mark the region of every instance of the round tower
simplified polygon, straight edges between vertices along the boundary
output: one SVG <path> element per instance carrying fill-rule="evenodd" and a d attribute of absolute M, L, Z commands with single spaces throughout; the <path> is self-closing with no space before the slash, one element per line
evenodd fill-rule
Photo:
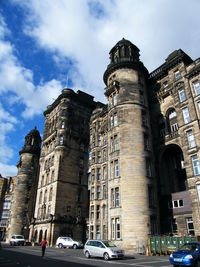
<path fill-rule="evenodd" d="M 104 81 L 106 85 L 105 92 L 108 103 L 108 186 L 108 200 L 111 201 L 108 213 L 108 229 L 110 229 L 110 233 L 108 233 L 108 238 L 113 240 L 124 248 L 128 249 L 140 250 L 145 246 L 153 224 L 155 220 L 154 211 L 154 193 L 155 187 L 153 178 L 151 142 L 150 129 L 149 114 L 147 98 L 147 86 L 146 81 L 148 76 L 148 72 L 139 58 L 139 49 L 129 41 L 123 38 L 110 50 L 110 62 L 104 74 Z"/>
<path fill-rule="evenodd" d="M 24 145 L 20 152 L 20 159 L 17 165 L 18 170 L 18 174 L 15 178 L 15 185 L 14 192 L 12 198 L 7 238 L 8 242 L 13 234 L 20 234 L 24 235 L 25 239 L 28 239 L 29 233 L 29 228 L 34 210 L 34 206 L 35 192 L 37 184 L 39 164 L 40 149 L 41 143 L 41 139 L 39 131 L 35 128 L 26 135 Z"/>

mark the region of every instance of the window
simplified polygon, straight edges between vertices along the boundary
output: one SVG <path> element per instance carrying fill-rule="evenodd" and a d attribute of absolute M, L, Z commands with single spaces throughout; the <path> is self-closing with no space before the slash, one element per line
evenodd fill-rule
<path fill-rule="evenodd" d="M 43 203 L 42 202 L 42 190 L 40 193 L 39 200 L 39 204 Z"/>
<path fill-rule="evenodd" d="M 194 229 L 193 223 L 193 219 L 191 217 L 186 219 L 187 225 L 188 234 L 190 235 L 194 235 L 195 234 Z"/>
<path fill-rule="evenodd" d="M 107 186 L 103 185 L 103 199 L 106 199 L 107 197 L 106 191 L 106 187 Z"/>
<path fill-rule="evenodd" d="M 114 150 L 113 137 L 111 137 L 110 142 L 110 148 L 111 154 Z"/>
<path fill-rule="evenodd" d="M 175 208 L 180 208 L 184 206 L 183 204 L 183 200 L 173 200 L 172 203 L 172 207 Z"/>
<path fill-rule="evenodd" d="M 117 188 L 119 187 L 115 188 L 115 203 L 116 207 L 119 207 L 119 188 Z"/>
<path fill-rule="evenodd" d="M 97 168 L 97 180 L 98 184 L 100 181 L 101 171 L 100 173 L 100 168 Z"/>
<path fill-rule="evenodd" d="M 111 189 L 111 207 L 115 207 L 115 196 L 114 189 Z"/>
<path fill-rule="evenodd" d="M 146 164 L 147 176 L 150 177 L 152 176 L 151 163 L 150 159 L 147 158 L 146 160 Z"/>
<path fill-rule="evenodd" d="M 88 153 L 89 160 L 91 160 L 91 146 L 89 146 Z"/>
<path fill-rule="evenodd" d="M 51 162 L 51 166 L 55 165 L 54 164 L 54 156 L 52 156 Z"/>
<path fill-rule="evenodd" d="M 113 105 L 116 106 L 117 104 L 117 97 L 116 93 L 114 94 L 113 95 Z"/>
<path fill-rule="evenodd" d="M 178 91 L 180 102 L 182 102 L 186 100 L 185 92 L 184 88 L 179 89 Z"/>
<path fill-rule="evenodd" d="M 175 72 L 174 75 L 175 77 L 175 81 L 178 81 L 181 77 L 180 71 L 179 70 Z"/>
<path fill-rule="evenodd" d="M 90 239 L 94 239 L 94 226 L 92 224 L 90 227 Z"/>
<path fill-rule="evenodd" d="M 93 220 L 94 220 L 94 206 L 91 206 L 90 209 L 90 219 Z"/>
<path fill-rule="evenodd" d="M 106 237 L 106 225 L 103 225 L 103 240 L 104 240 L 108 239 Z"/>
<path fill-rule="evenodd" d="M 197 184 L 197 190 L 199 201 L 200 204 L 200 184 Z"/>
<path fill-rule="evenodd" d="M 84 166 L 84 160 L 81 158 L 80 157 L 79 164 L 80 168 L 83 168 Z"/>
<path fill-rule="evenodd" d="M 101 139 L 100 135 L 98 135 L 97 139 L 97 143 L 99 147 L 101 144 Z"/>
<path fill-rule="evenodd" d="M 152 186 L 148 186 L 148 190 L 149 202 L 149 207 L 155 207 L 155 197 L 154 188 Z"/>
<path fill-rule="evenodd" d="M 65 128 L 65 124 L 63 120 L 61 123 L 61 128 L 64 129 Z"/>
<path fill-rule="evenodd" d="M 80 143 L 80 151 L 83 152 L 84 152 L 85 147 L 84 144 L 84 143 Z"/>
<path fill-rule="evenodd" d="M 183 114 L 184 121 L 185 123 L 189 123 L 190 121 L 190 117 L 188 107 L 187 107 L 182 110 Z"/>
<path fill-rule="evenodd" d="M 145 111 L 143 109 L 142 112 L 142 124 L 143 126 L 147 126 L 147 116 Z"/>
<path fill-rule="evenodd" d="M 118 136 L 116 134 L 114 137 L 114 150 L 117 151 L 118 149 Z"/>
<path fill-rule="evenodd" d="M 99 220 L 100 218 L 100 205 L 97 205 L 96 208 L 96 219 Z"/>
<path fill-rule="evenodd" d="M 49 201 L 52 201 L 53 189 L 54 188 L 51 188 L 49 194 Z"/>
<path fill-rule="evenodd" d="M 111 221 L 111 236 L 112 240 L 116 240 L 114 239 L 119 240 L 121 237 L 121 233 L 120 228 L 121 230 L 120 223 L 120 219 L 118 218 L 112 218 Z"/>
<path fill-rule="evenodd" d="M 115 177 L 119 177 L 119 164 L 118 160 L 115 160 Z"/>
<path fill-rule="evenodd" d="M 103 168 L 103 180 L 106 180 L 107 178 L 107 170 L 105 165 Z"/>
<path fill-rule="evenodd" d="M 119 191 L 119 187 L 115 187 L 117 188 L 112 188 L 111 191 L 111 207 L 113 208 L 118 207 L 120 206 Z"/>
<path fill-rule="evenodd" d="M 60 136 L 59 143 L 61 145 L 63 145 L 63 136 Z"/>
<path fill-rule="evenodd" d="M 100 197 L 100 192 L 101 194 L 100 186 L 97 186 L 97 198 L 99 201 Z"/>
<path fill-rule="evenodd" d="M 96 239 L 99 240 L 100 238 L 100 225 L 96 225 Z"/>
<path fill-rule="evenodd" d="M 144 148 L 145 150 L 149 150 L 150 149 L 149 138 L 145 133 L 144 136 Z"/>
<path fill-rule="evenodd" d="M 192 156 L 192 162 L 194 174 L 195 176 L 200 174 L 200 168 L 198 159 L 197 155 L 193 155 L 195 156 Z"/>
<path fill-rule="evenodd" d="M 116 239 L 120 239 L 121 235 L 120 237 L 120 221 L 118 217 L 116 220 Z"/>
<path fill-rule="evenodd" d="M 118 124 L 118 121 L 117 114 L 116 112 L 114 115 L 114 126 L 115 128 Z"/>
<path fill-rule="evenodd" d="M 44 197 L 44 203 L 48 202 L 47 201 L 47 190 L 45 190 Z"/>
<path fill-rule="evenodd" d="M 113 162 L 111 162 L 110 167 L 111 179 L 115 178 L 114 177 L 114 166 Z"/>
<path fill-rule="evenodd" d="M 113 116 L 111 114 L 110 121 L 110 125 L 112 129 L 114 126 Z"/>
<path fill-rule="evenodd" d="M 112 232 L 111 230 L 112 236 L 113 241 L 115 238 L 115 219 L 113 219 L 111 220 L 111 224 Z"/>
<path fill-rule="evenodd" d="M 102 209 L 103 215 L 103 219 L 107 218 L 106 217 L 106 205 L 103 205 Z"/>
<path fill-rule="evenodd" d="M 54 180 L 54 174 L 55 174 L 54 170 L 52 170 L 51 177 L 51 182 L 55 181 Z"/>
<path fill-rule="evenodd" d="M 200 94 L 200 85 L 199 81 L 195 81 L 193 84 L 193 86 L 195 93 L 196 96 Z"/>
<path fill-rule="evenodd" d="M 94 200 L 94 187 L 92 187 L 91 190 L 91 200 Z"/>
<path fill-rule="evenodd" d="M 97 163 L 101 163 L 101 152 L 99 150 L 97 153 Z"/>
<path fill-rule="evenodd" d="M 95 163 L 95 152 L 92 152 L 92 163 Z"/>
<path fill-rule="evenodd" d="M 189 148 L 192 148 L 196 146 L 194 137 L 193 132 L 194 131 L 190 130 L 188 131 L 187 132 L 187 136 Z"/>

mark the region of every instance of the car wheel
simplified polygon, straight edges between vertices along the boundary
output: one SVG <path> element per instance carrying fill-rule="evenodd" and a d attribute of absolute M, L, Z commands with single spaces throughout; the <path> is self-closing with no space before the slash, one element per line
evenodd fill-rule
<path fill-rule="evenodd" d="M 73 246 L 73 249 L 77 249 L 77 245 L 75 243 Z"/>
<path fill-rule="evenodd" d="M 109 260 L 109 256 L 107 252 L 106 251 L 103 255 L 104 260 L 108 261 Z"/>
<path fill-rule="evenodd" d="M 63 248 L 63 244 L 61 243 L 59 243 L 58 246 L 60 249 Z"/>
<path fill-rule="evenodd" d="M 90 254 L 87 250 L 85 253 L 86 258 L 90 258 Z"/>

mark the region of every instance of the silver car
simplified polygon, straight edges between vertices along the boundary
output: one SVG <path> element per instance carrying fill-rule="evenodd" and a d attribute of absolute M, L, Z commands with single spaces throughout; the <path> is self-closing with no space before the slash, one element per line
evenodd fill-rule
<path fill-rule="evenodd" d="M 84 253 L 87 258 L 94 257 L 101 257 L 105 259 L 106 260 L 119 258 L 123 258 L 124 256 L 124 252 L 123 250 L 119 248 L 110 241 L 106 240 L 88 240 L 85 245 L 84 248 Z"/>
<path fill-rule="evenodd" d="M 82 243 L 77 241 L 74 241 L 72 238 L 68 237 L 58 237 L 57 241 L 56 242 L 56 246 L 60 248 L 64 248 L 68 247 L 76 249 L 80 247 L 81 247 Z"/>

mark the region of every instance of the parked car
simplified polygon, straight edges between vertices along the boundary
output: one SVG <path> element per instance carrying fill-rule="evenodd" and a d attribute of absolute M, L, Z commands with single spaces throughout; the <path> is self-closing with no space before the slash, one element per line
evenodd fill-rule
<path fill-rule="evenodd" d="M 74 241 L 72 238 L 68 237 L 58 237 L 58 238 L 56 242 L 56 246 L 60 248 L 65 248 L 67 247 L 75 249 L 80 248 L 82 245 L 82 243 L 78 241 Z"/>
<path fill-rule="evenodd" d="M 13 244 L 13 246 L 17 245 L 21 245 L 24 246 L 25 244 L 25 240 L 23 235 L 13 235 L 10 240 L 10 245 L 12 246 Z"/>
<path fill-rule="evenodd" d="M 124 256 L 124 251 L 118 247 L 110 241 L 106 240 L 88 240 L 85 245 L 84 248 L 84 253 L 87 258 L 94 257 L 101 257 L 105 259 L 106 260 L 119 258 L 123 258 Z"/>
<path fill-rule="evenodd" d="M 191 266 L 200 267 L 200 243 L 198 242 L 188 242 L 190 243 L 186 243 L 180 248 L 176 251 L 171 254 L 169 260 L 172 265 L 176 267 L 179 266 Z"/>

